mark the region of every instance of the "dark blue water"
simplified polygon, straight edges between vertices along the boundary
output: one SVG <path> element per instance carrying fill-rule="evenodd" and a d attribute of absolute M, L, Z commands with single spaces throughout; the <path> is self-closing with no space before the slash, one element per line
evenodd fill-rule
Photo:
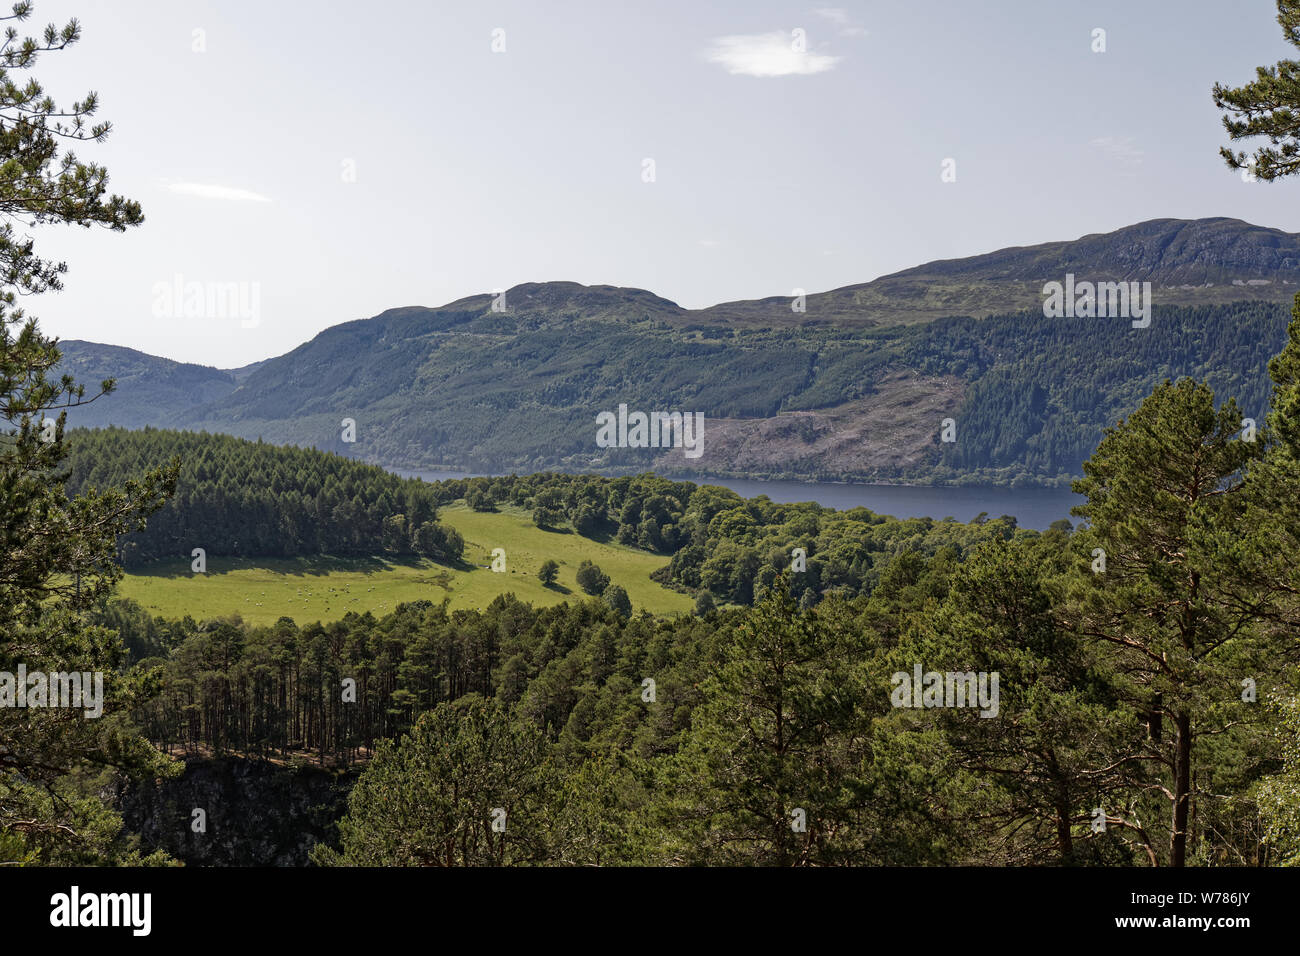
<path fill-rule="evenodd" d="M 902 518 L 914 517 L 953 518 L 966 523 L 984 512 L 990 519 L 1012 514 L 1020 527 L 1044 530 L 1057 520 L 1065 518 L 1078 525 L 1079 519 L 1069 515 L 1070 509 L 1085 500 L 1066 489 L 1013 489 L 1001 487 L 925 487 L 865 484 L 812 483 L 789 481 L 761 481 L 728 479 L 708 482 L 725 486 L 746 497 L 765 495 L 777 502 L 814 501 L 824 506 L 842 510 L 862 506 L 876 513 Z"/>
<path fill-rule="evenodd" d="M 876 513 L 901 518 L 916 517 L 953 518 L 966 523 L 984 512 L 991 518 L 1014 515 L 1020 527 L 1042 530 L 1063 517 L 1077 525 L 1080 519 L 1070 516 L 1070 509 L 1084 500 L 1067 489 L 983 487 L 924 487 L 874 484 L 851 484 L 733 479 L 691 479 L 697 484 L 709 484 L 727 487 L 748 498 L 765 495 L 772 501 L 786 503 L 813 501 L 823 506 L 841 510 L 862 506 Z M 397 471 L 404 477 L 418 477 L 428 481 L 449 480 L 470 477 L 466 472 L 417 472 Z"/>

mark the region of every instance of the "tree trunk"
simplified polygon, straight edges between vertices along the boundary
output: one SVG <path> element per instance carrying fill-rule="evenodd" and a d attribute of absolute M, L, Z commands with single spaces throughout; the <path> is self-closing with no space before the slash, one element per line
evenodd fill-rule
<path fill-rule="evenodd" d="M 1174 717 L 1176 732 L 1175 775 L 1175 793 L 1170 866 L 1179 867 L 1185 866 L 1190 799 L 1191 725 L 1190 714 L 1180 710 Z"/>
<path fill-rule="evenodd" d="M 1056 819 L 1059 855 L 1061 864 L 1069 862 L 1072 856 L 1073 848 L 1072 832 L 1070 816 L 1070 808 L 1068 803 L 1058 804 L 1056 810 Z"/>

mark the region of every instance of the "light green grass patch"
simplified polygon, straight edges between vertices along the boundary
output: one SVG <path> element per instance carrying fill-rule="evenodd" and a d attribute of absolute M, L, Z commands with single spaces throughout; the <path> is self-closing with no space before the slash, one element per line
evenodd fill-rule
<path fill-rule="evenodd" d="M 536 527 L 527 513 L 511 507 L 495 513 L 477 513 L 458 503 L 440 510 L 439 520 L 457 529 L 467 542 L 461 567 L 451 567 L 426 560 L 387 557 L 357 558 L 316 557 L 289 559 L 208 557 L 206 574 L 191 574 L 189 559 L 156 563 L 124 576 L 118 593 L 141 604 L 151 614 L 177 619 L 188 614 L 198 621 L 237 613 L 251 624 L 271 624 L 284 615 L 301 624 L 338 620 L 350 611 L 388 614 L 401 602 L 450 599 L 451 609 L 484 608 L 499 594 L 512 592 L 521 600 L 544 606 L 587 597 L 575 583 L 579 562 L 589 558 L 628 592 L 635 612 L 643 608 L 657 614 L 691 611 L 691 598 L 662 587 L 648 577 L 668 559 L 612 542 L 597 542 L 567 531 L 547 531 Z M 549 557 L 561 565 L 556 588 L 543 587 L 536 574 Z M 500 573 L 489 570 L 492 548 L 505 548 L 507 571 Z"/>

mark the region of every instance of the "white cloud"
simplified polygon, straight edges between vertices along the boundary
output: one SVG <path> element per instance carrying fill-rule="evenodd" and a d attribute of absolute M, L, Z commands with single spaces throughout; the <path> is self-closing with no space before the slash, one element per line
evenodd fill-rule
<path fill-rule="evenodd" d="M 700 246 L 707 248 L 715 248 L 721 245 L 721 241 L 714 239 L 699 239 L 698 242 Z"/>
<path fill-rule="evenodd" d="M 763 77 L 816 74 L 832 69 L 841 57 L 797 51 L 793 36 L 777 31 L 771 33 L 752 35 L 734 35 L 716 38 L 705 56 L 710 62 L 721 64 L 730 74 Z"/>
<path fill-rule="evenodd" d="M 189 183 L 175 183 L 167 185 L 167 189 L 172 192 L 204 198 L 231 201 L 271 202 L 270 198 L 248 190 L 211 184 Z"/>
<path fill-rule="evenodd" d="M 818 8 L 814 12 L 838 27 L 837 33 L 841 36 L 865 36 L 868 31 L 864 28 L 852 22 L 848 12 L 843 8 Z"/>
<path fill-rule="evenodd" d="M 1137 148 L 1134 144 L 1134 138 L 1130 136 L 1122 137 L 1107 136 L 1092 139 L 1089 145 L 1100 150 L 1124 166 L 1137 166 L 1142 164 L 1145 154 L 1144 150 Z"/>

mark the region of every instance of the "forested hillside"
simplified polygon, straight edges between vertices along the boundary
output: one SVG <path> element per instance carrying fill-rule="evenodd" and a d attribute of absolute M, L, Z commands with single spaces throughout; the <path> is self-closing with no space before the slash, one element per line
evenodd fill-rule
<path fill-rule="evenodd" d="M 529 283 L 506 290 L 502 312 L 491 295 L 472 296 L 439 308 L 406 307 L 329 328 L 289 353 L 232 374 L 156 360 L 152 373 L 140 374 L 140 354 L 70 342 L 68 360 L 83 376 L 108 377 L 119 364 L 132 386 L 70 413 L 71 424 L 188 427 L 328 450 L 390 467 L 498 472 L 555 470 L 828 480 L 1063 484 L 1074 477 L 1105 429 L 1166 377 L 1197 375 L 1238 400 L 1251 418 L 1264 413 L 1265 359 L 1281 347 L 1287 312 L 1278 302 L 1294 293 L 1300 249 L 1293 235 L 1225 219 L 1155 220 L 1102 235 L 927 264 L 871 283 L 809 296 L 800 312 L 782 297 L 689 311 L 643 290 L 560 282 Z M 1069 272 L 1104 280 L 1152 281 L 1155 308 L 1149 328 L 1132 328 L 1127 318 L 1045 318 L 1042 287 Z M 706 423 L 702 455 L 597 446 L 595 417 L 625 404 L 630 410 L 700 412 Z M 940 443 L 941 422 L 956 421 L 956 442 Z M 172 389 L 171 380 L 202 384 Z"/>
<path fill-rule="evenodd" d="M 384 552 L 424 554 L 446 560 L 458 559 L 464 544 L 455 532 L 436 523 L 436 500 L 429 486 L 415 480 L 405 480 L 376 467 L 311 449 L 275 446 L 218 435 L 150 429 L 135 432 L 114 428 L 69 432 L 68 489 L 71 494 L 116 487 L 174 459 L 179 463 L 176 493 L 144 528 L 119 539 L 119 553 L 128 566 L 163 558 L 188 557 L 196 547 L 212 555 L 291 557 L 301 555 L 370 555 Z"/>
<path fill-rule="evenodd" d="M 999 481 L 1029 481 L 1041 475 L 1076 475 L 1107 427 L 1130 414 L 1158 382 L 1188 376 L 1209 384 L 1221 399 L 1234 398 L 1245 416 L 1262 423 L 1269 407 L 1268 361 L 1285 343 L 1286 310 L 1261 303 L 1242 303 L 1235 306 L 1158 309 L 1150 329 L 1116 328 L 1116 320 L 1027 320 L 1026 316 L 995 316 L 976 323 L 955 319 L 939 321 L 920 328 L 905 357 L 924 374 L 953 369 L 971 383 L 956 414 L 958 441 L 944 446 L 936 477 L 960 481 L 983 477 Z"/>
<path fill-rule="evenodd" d="M 1150 328 L 1133 329 L 1127 319 L 1049 319 L 1030 313 L 873 330 L 773 329 L 683 331 L 652 320 L 636 323 L 571 322 L 538 326 L 508 316 L 404 312 L 329 330 L 288 356 L 266 363 L 222 403 L 190 414 L 190 425 L 269 441 L 308 444 L 383 464 L 489 471 L 600 470 L 789 478 L 1063 482 L 1078 470 L 1103 430 L 1165 377 L 1210 376 L 1260 415 L 1267 388 L 1265 360 L 1282 346 L 1286 310 L 1260 302 L 1209 307 L 1157 307 Z M 700 411 L 706 419 L 703 455 L 694 461 L 675 450 L 596 447 L 596 416 L 624 404 L 631 409 Z M 957 447 L 942 447 L 939 432 L 943 417 L 957 420 Z M 342 441 L 343 418 L 357 421 L 355 444 Z"/>
<path fill-rule="evenodd" d="M 225 397 L 237 387 L 235 374 L 219 369 L 161 358 L 132 349 L 73 340 L 59 343 L 60 356 L 59 369 L 93 390 L 106 379 L 115 380 L 115 391 L 68 410 L 70 424 L 82 427 L 99 427 L 118 425 L 129 427 L 171 425 L 191 409 Z"/>

